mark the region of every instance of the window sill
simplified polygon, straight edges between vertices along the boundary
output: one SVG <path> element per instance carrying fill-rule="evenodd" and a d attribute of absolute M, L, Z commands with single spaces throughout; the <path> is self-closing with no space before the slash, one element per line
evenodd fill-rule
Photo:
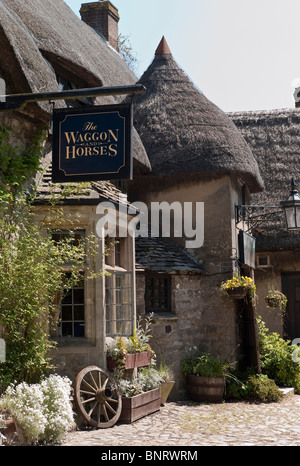
<path fill-rule="evenodd" d="M 94 345 L 89 341 L 85 338 L 73 338 L 64 337 L 60 338 L 57 338 L 53 339 L 57 344 L 57 348 L 64 348 L 71 347 L 75 348 L 75 347 L 79 348 L 88 347 L 93 347 Z"/>
<path fill-rule="evenodd" d="M 146 316 L 149 317 L 151 316 L 153 321 L 157 321 L 161 322 L 166 321 L 177 321 L 178 319 L 178 317 L 174 314 L 166 312 L 163 312 L 159 313 L 146 313 Z"/>

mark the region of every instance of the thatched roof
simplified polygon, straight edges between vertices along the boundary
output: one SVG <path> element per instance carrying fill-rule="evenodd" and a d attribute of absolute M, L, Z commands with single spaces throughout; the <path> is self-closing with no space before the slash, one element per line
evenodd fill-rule
<path fill-rule="evenodd" d="M 229 115 L 249 145 L 258 163 L 260 171 L 263 177 L 265 188 L 263 193 L 252 195 L 250 202 L 254 205 L 277 206 L 289 196 L 291 180 L 293 177 L 300 186 L 300 109 L 284 109 L 280 110 L 247 112 L 231 113 Z M 266 250 L 285 249 L 300 246 L 300 233 L 287 232 L 283 213 L 270 221 L 262 223 L 259 227 L 257 242 L 257 250 Z"/>
<path fill-rule="evenodd" d="M 135 103 L 134 123 L 141 137 L 151 163 L 153 174 L 158 175 L 172 175 L 198 173 L 202 175 L 218 176 L 226 174 L 234 175 L 244 181 L 249 187 L 252 192 L 260 191 L 263 185 L 256 162 L 249 148 L 227 115 L 211 102 L 198 90 L 185 73 L 177 64 L 163 38 L 156 52 L 155 58 L 140 80 L 147 90 L 143 95 L 136 96 Z"/>
<path fill-rule="evenodd" d="M 129 69 L 121 55 L 109 45 L 107 41 L 76 16 L 63 0 L 0 0 L 0 76 L 5 79 L 8 93 L 29 93 L 59 91 L 56 73 L 66 77 L 81 87 L 114 86 L 124 86 L 136 83 L 137 78 Z M 137 168 L 141 170 L 150 169 L 150 164 L 138 135 L 134 129 L 134 156 Z M 35 116 L 47 121 L 51 118 L 52 106 L 47 103 L 29 104 L 34 107 Z M 94 103 L 116 103 L 116 98 L 97 99 Z M 61 106 L 58 101 L 55 106 Z"/>

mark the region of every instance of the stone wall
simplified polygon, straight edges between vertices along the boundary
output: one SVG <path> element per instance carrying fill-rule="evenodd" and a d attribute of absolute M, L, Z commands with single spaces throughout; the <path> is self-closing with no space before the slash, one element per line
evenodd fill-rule
<path fill-rule="evenodd" d="M 151 345 L 157 356 L 158 365 L 161 360 L 170 366 L 176 383 L 169 399 L 182 399 L 186 393 L 186 381 L 181 369 L 181 361 L 184 356 L 196 348 L 202 351 L 206 351 L 221 355 L 227 354 L 236 343 L 236 316 L 234 306 L 220 294 L 218 279 L 212 279 L 196 274 L 171 274 L 172 286 L 172 314 L 165 315 L 154 315 L 152 327 L 152 336 Z M 145 289 L 145 278 L 143 273 L 137 273 L 137 314 L 143 317 L 145 316 L 145 303 L 144 299 Z"/>

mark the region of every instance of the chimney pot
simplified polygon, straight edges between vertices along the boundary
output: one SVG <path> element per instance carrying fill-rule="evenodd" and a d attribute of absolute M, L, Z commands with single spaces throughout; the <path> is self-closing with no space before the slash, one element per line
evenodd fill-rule
<path fill-rule="evenodd" d="M 84 22 L 94 29 L 97 32 L 102 34 L 112 47 L 114 47 L 117 51 L 118 47 L 118 23 L 120 18 L 118 12 L 118 10 L 110 1 L 100 0 L 95 2 L 83 3 L 80 10 L 81 18 Z"/>

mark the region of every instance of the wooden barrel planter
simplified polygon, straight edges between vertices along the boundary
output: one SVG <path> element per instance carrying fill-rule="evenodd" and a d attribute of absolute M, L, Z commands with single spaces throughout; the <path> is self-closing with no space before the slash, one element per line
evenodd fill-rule
<path fill-rule="evenodd" d="M 225 377 L 204 377 L 193 375 L 187 375 L 188 389 L 188 395 L 190 399 L 194 401 L 207 402 L 221 402 L 223 399 L 225 388 Z"/>
<path fill-rule="evenodd" d="M 161 388 L 156 388 L 158 389 L 151 390 L 132 397 L 122 397 L 122 409 L 121 414 L 119 420 L 125 423 L 131 423 L 145 416 L 160 410 L 161 398 Z"/>

